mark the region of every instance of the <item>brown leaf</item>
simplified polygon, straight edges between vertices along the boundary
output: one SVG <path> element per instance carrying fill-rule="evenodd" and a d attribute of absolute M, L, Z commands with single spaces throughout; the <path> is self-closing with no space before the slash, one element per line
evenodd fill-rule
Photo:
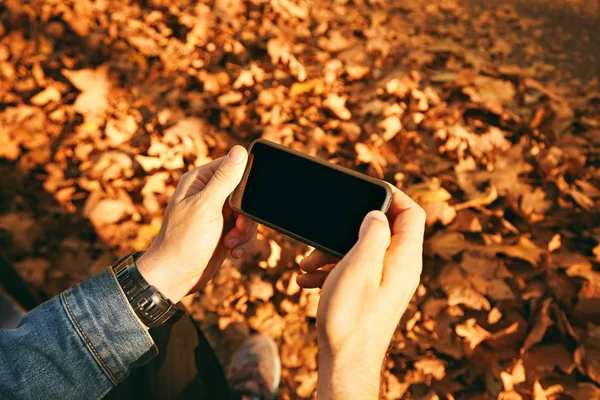
<path fill-rule="evenodd" d="M 74 104 L 74 110 L 86 116 L 95 117 L 102 117 L 108 106 L 108 97 L 110 90 L 110 82 L 108 76 L 109 67 L 107 63 L 94 69 L 85 69 L 73 71 L 64 69 L 60 72 L 81 92 L 78 96 Z"/>
<path fill-rule="evenodd" d="M 159 157 L 152 157 L 140 155 L 136 155 L 135 160 L 141 165 L 145 172 L 149 172 L 162 166 L 163 162 Z"/>
<path fill-rule="evenodd" d="M 301 82 L 305 80 L 307 75 L 303 65 L 299 62 L 293 54 L 291 45 L 287 41 L 282 38 L 272 38 L 267 43 L 267 51 L 273 64 L 277 64 L 280 62 L 287 66 L 297 79 Z"/>
<path fill-rule="evenodd" d="M 250 301 L 254 301 L 257 299 L 267 302 L 272 297 L 274 293 L 273 286 L 270 282 L 262 280 L 258 275 L 254 275 L 249 279 L 248 288 L 248 294 Z"/>
<path fill-rule="evenodd" d="M 500 373 L 500 377 L 504 386 L 504 390 L 509 392 L 514 390 L 514 385 L 516 385 L 525 382 L 526 378 L 526 372 L 522 360 L 518 360 L 512 368 L 510 373 L 503 371 Z"/>
<path fill-rule="evenodd" d="M 273 240 L 269 240 L 270 249 L 270 253 L 267 260 L 259 261 L 258 265 L 262 268 L 275 268 L 277 265 L 281 257 L 281 247 L 278 243 Z"/>
<path fill-rule="evenodd" d="M 299 292 L 301 288 L 297 285 L 296 279 L 299 273 L 295 271 L 287 271 L 276 281 L 276 287 L 278 291 L 287 295 L 292 296 Z"/>
<path fill-rule="evenodd" d="M 412 185 L 404 191 L 411 197 L 411 198 L 421 205 L 432 203 L 437 203 L 449 200 L 453 197 L 447 190 L 442 187 L 438 178 L 431 181 Z"/>
<path fill-rule="evenodd" d="M 512 245 L 502 244 L 494 244 L 484 247 L 484 251 L 492 253 L 500 253 L 505 254 L 511 257 L 518 258 L 526 261 L 535 266 L 538 265 L 545 250 L 538 248 L 531 240 L 524 236 L 521 236 L 516 244 Z"/>
<path fill-rule="evenodd" d="M 457 266 L 454 264 L 449 264 L 444 267 L 440 273 L 439 280 L 441 286 L 448 296 L 448 303 L 450 306 L 462 304 L 476 310 L 490 310 L 490 303 L 485 297 L 481 295 L 478 289 L 472 285 L 466 274 Z"/>
<path fill-rule="evenodd" d="M 437 380 L 441 380 L 445 377 L 446 373 L 446 362 L 438 359 L 425 358 L 415 361 L 414 364 L 415 368 L 423 373 L 423 374 L 430 375 Z"/>
<path fill-rule="evenodd" d="M 226 93 L 218 97 L 217 101 L 220 106 L 223 107 L 233 104 L 239 103 L 243 98 L 243 94 L 239 92 L 233 91 Z"/>
<path fill-rule="evenodd" d="M 422 206 L 425 211 L 426 215 L 426 226 L 432 226 L 438 221 L 445 226 L 451 223 L 455 218 L 457 214 L 455 208 L 450 205 L 446 202 L 440 202 L 436 203 L 432 203 L 424 204 Z"/>
<path fill-rule="evenodd" d="M 548 251 L 551 252 L 558 250 L 561 246 L 562 245 L 561 236 L 560 234 L 554 234 L 548 244 Z"/>
<path fill-rule="evenodd" d="M 334 53 L 339 52 L 348 48 L 353 45 L 353 40 L 349 39 L 345 36 L 338 30 L 333 30 L 329 32 L 328 37 L 321 36 L 317 41 L 318 46 L 329 52 Z"/>
<path fill-rule="evenodd" d="M 0 215 L 0 229 L 10 232 L 13 251 L 20 253 L 21 251 L 29 253 L 33 250 L 33 245 L 35 241 L 43 237 L 44 231 L 38 222 L 31 213 L 23 212 L 19 212 L 9 213 L 5 215 Z"/>
<path fill-rule="evenodd" d="M 198 118 L 191 117 L 179 120 L 176 124 L 164 131 L 163 142 L 168 145 L 175 146 L 179 146 L 181 150 L 178 153 L 195 157 L 196 159 L 194 166 L 200 166 L 208 161 L 208 147 L 204 139 L 204 135 L 208 128 L 205 121 Z M 148 155 L 157 155 L 164 156 L 164 152 L 159 150 L 154 154 L 149 150 Z M 183 164 L 179 167 L 171 166 L 172 169 L 183 167 Z"/>
<path fill-rule="evenodd" d="M 298 397 L 302 398 L 306 398 L 310 397 L 316 389 L 318 377 L 317 371 L 312 371 L 303 374 L 301 373 L 296 375 L 295 379 L 299 384 L 296 389 L 296 393 Z"/>
<path fill-rule="evenodd" d="M 31 103 L 35 105 L 42 106 L 52 102 L 57 102 L 62 98 L 60 91 L 53 86 L 48 87 L 31 98 Z"/>
<path fill-rule="evenodd" d="M 407 391 L 410 386 L 410 382 L 401 382 L 394 374 L 390 373 L 386 373 L 385 380 L 387 391 L 387 398 L 393 400 L 398 400 L 402 399 L 404 395 Z"/>
<path fill-rule="evenodd" d="M 48 260 L 40 258 L 29 258 L 29 257 L 13 264 L 15 269 L 27 282 L 39 287 L 42 287 L 45 283 L 46 278 L 46 274 L 50 268 L 50 264 Z"/>
<path fill-rule="evenodd" d="M 399 118 L 393 115 L 388 117 L 379 123 L 378 126 L 384 130 L 382 137 L 384 141 L 389 141 L 395 137 L 399 133 L 402 128 L 402 125 Z"/>
<path fill-rule="evenodd" d="M 475 349 L 480 343 L 492 335 L 487 331 L 479 326 L 476 322 L 476 318 L 470 318 L 462 324 L 458 324 L 455 329 L 458 336 L 464 337 L 469 344 L 471 349 Z"/>
<path fill-rule="evenodd" d="M 336 116 L 342 120 L 349 120 L 352 116 L 350 111 L 345 106 L 347 99 L 344 97 L 331 93 L 333 94 L 329 94 L 323 102 L 323 106 L 333 112 Z"/>
<path fill-rule="evenodd" d="M 115 223 L 121 220 L 130 214 L 130 206 L 119 200 L 106 199 L 100 201 L 90 208 L 90 209 L 86 215 L 95 226 L 101 226 Z"/>
<path fill-rule="evenodd" d="M 426 247 L 432 254 L 437 255 L 446 260 L 450 260 L 454 256 L 466 250 L 468 247 L 463 234 L 458 232 L 450 232 L 438 231 L 426 241 Z"/>
<path fill-rule="evenodd" d="M 277 339 L 281 337 L 285 324 L 283 319 L 275 310 L 273 303 L 264 303 L 257 308 L 255 314 L 248 319 L 248 323 L 251 328 L 264 334 L 274 339 Z"/>
<path fill-rule="evenodd" d="M 548 315 L 549 308 L 553 299 L 548 298 L 543 301 L 541 308 L 539 310 L 533 327 L 525 340 L 521 349 L 521 354 L 525 353 L 531 347 L 542 340 L 545 334 L 547 329 L 555 323 Z"/>
<path fill-rule="evenodd" d="M 117 147 L 122 144 L 130 141 L 133 135 L 136 131 L 138 127 L 134 117 L 130 115 L 123 120 L 110 119 L 106 124 L 105 133 L 108 139 L 111 146 Z"/>
<path fill-rule="evenodd" d="M 530 217 L 535 214 L 536 215 L 542 215 L 551 207 L 552 203 L 550 200 L 546 200 L 546 194 L 541 188 L 537 187 L 532 191 L 524 193 L 521 199 L 520 208 L 524 216 Z M 534 221 L 538 219 L 536 218 Z"/>
<path fill-rule="evenodd" d="M 552 396 L 563 391 L 563 387 L 560 385 L 552 385 L 545 390 L 539 382 L 535 380 L 533 388 L 533 400 L 548 400 L 550 395 Z"/>

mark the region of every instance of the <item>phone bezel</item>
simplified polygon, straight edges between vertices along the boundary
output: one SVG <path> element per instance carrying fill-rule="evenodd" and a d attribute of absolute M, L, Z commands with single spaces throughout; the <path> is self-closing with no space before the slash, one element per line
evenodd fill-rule
<path fill-rule="evenodd" d="M 393 194 L 391 188 L 385 182 L 360 173 L 352 170 L 303 153 L 271 141 L 262 138 L 252 141 L 247 150 L 249 158 L 243 177 L 240 183 L 229 197 L 229 204 L 233 211 L 246 216 L 257 222 L 324 252 L 337 257 L 341 258 L 345 255 L 327 247 L 314 242 L 308 239 L 248 213 L 241 209 L 241 201 L 252 164 L 252 149 L 255 144 L 263 144 L 291 154 L 319 164 L 342 172 L 384 188 L 386 195 L 380 211 L 387 212 L 389 208 Z"/>

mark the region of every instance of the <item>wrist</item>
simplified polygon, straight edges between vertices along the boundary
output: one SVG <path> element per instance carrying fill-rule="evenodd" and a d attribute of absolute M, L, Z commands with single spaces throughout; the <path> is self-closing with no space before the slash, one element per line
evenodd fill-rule
<path fill-rule="evenodd" d="M 147 282 L 174 303 L 178 303 L 187 293 L 183 293 L 173 281 L 173 277 L 167 272 L 166 274 L 164 266 L 165 262 L 161 256 L 149 250 L 142 255 L 136 262 L 137 267 L 140 273 Z"/>
<path fill-rule="evenodd" d="M 319 377 L 317 391 L 317 398 L 332 400 L 354 398 L 373 400 L 379 399 L 381 379 L 381 370 L 383 362 L 383 356 L 365 351 L 365 346 L 354 346 L 353 351 L 341 351 L 334 355 L 330 351 L 319 346 L 318 365 Z"/>

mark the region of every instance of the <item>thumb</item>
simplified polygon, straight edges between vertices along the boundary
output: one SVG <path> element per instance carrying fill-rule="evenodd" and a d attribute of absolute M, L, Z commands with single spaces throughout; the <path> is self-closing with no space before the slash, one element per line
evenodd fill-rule
<path fill-rule="evenodd" d="M 386 252 L 391 240 L 391 233 L 389 223 L 386 216 L 380 211 L 370 211 L 365 217 L 361 225 L 359 233 L 359 238 L 353 250 L 364 255 L 369 261 L 383 262 Z"/>
<path fill-rule="evenodd" d="M 247 152 L 244 147 L 237 145 L 232 148 L 219 166 L 203 191 L 203 196 L 209 203 L 221 208 L 225 202 L 227 198 L 233 191 L 240 182 L 243 175 L 247 161 Z"/>

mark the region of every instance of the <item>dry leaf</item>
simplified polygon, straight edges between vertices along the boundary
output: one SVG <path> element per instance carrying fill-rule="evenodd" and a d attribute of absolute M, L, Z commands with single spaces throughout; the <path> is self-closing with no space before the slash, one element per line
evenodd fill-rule
<path fill-rule="evenodd" d="M 462 233 L 456 232 L 445 232 L 439 231 L 426 241 L 426 246 L 430 251 L 431 253 L 439 256 L 444 259 L 449 260 L 454 256 L 466 250 L 468 246 Z"/>
<path fill-rule="evenodd" d="M 476 322 L 476 318 L 470 318 L 463 323 L 456 326 L 456 334 L 464 338 L 468 342 L 471 349 L 475 349 L 481 342 L 485 340 L 491 336 L 490 332 L 487 331 L 479 326 Z"/>
<path fill-rule="evenodd" d="M 110 82 L 108 76 L 109 67 L 107 63 L 94 69 L 85 69 L 74 71 L 64 69 L 61 71 L 77 89 L 81 91 L 74 104 L 74 110 L 82 114 L 87 117 L 102 117 L 108 106 L 108 97 L 110 90 Z"/>
<path fill-rule="evenodd" d="M 440 273 L 439 278 L 440 284 L 448 296 L 448 304 L 451 306 L 462 304 L 476 310 L 488 310 L 491 308 L 488 300 L 480 294 L 478 288 L 474 287 L 465 274 L 459 267 L 453 264 L 449 264 L 444 267 Z"/>
<path fill-rule="evenodd" d="M 328 109 L 333 112 L 336 116 L 342 120 L 349 120 L 352 116 L 350 111 L 345 106 L 347 99 L 336 94 L 329 94 L 323 102 L 324 107 Z"/>
<path fill-rule="evenodd" d="M 389 141 L 395 137 L 399 133 L 402 128 L 402 125 L 399 118 L 394 115 L 388 117 L 379 123 L 378 126 L 384 130 L 382 137 L 384 141 Z"/>
<path fill-rule="evenodd" d="M 109 224 L 114 224 L 129 215 L 130 211 L 130 207 L 125 203 L 119 200 L 106 199 L 100 201 L 93 206 L 86 215 L 95 226 L 101 226 Z"/>

